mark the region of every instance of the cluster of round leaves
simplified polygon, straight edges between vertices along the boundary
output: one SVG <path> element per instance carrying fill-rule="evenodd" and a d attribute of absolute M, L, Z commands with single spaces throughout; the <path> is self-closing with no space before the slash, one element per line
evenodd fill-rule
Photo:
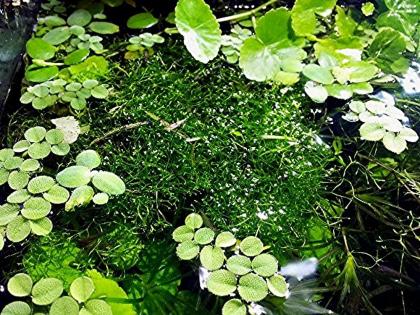
<path fill-rule="evenodd" d="M 252 35 L 252 32 L 246 28 L 242 28 L 237 24 L 231 29 L 231 33 L 228 35 L 222 35 L 222 39 L 221 46 L 222 44 L 221 52 L 225 55 L 226 61 L 233 64 L 239 62 L 240 50 L 242 46 L 244 41 Z"/>
<path fill-rule="evenodd" d="M 156 44 L 160 44 L 164 42 L 164 38 L 157 34 L 148 33 L 144 33 L 137 36 L 132 37 L 129 39 L 129 43 L 126 47 L 127 52 L 124 54 L 125 59 L 136 59 L 142 56 L 146 50 L 149 55 L 154 53 L 152 47 Z"/>
<path fill-rule="evenodd" d="M 222 310 L 224 315 L 236 314 L 241 315 L 247 314 L 247 303 L 259 302 L 271 294 L 278 297 L 288 297 L 288 285 L 284 277 L 279 274 L 278 260 L 273 256 L 264 252 L 265 247 L 259 238 L 252 236 L 247 237 L 241 241 L 237 240 L 231 232 L 222 232 L 217 235 L 212 229 L 203 226 L 203 220 L 200 215 L 193 213 L 186 217 L 185 224 L 175 229 L 172 235 L 173 239 L 179 243 L 176 250 L 178 257 L 182 260 L 191 260 L 198 257 L 203 268 L 207 269 L 210 273 L 206 281 L 207 289 L 212 293 L 218 296 L 231 296 L 237 293 L 238 297 L 225 302 Z"/>
<path fill-rule="evenodd" d="M 408 121 L 408 119 L 402 111 L 396 107 L 394 103 L 388 103 L 373 99 L 365 102 L 359 101 L 353 101 L 349 103 L 350 112 L 343 116 L 343 119 L 352 122 L 356 122 L 360 121 L 363 123 L 359 130 L 362 139 L 369 141 L 382 141 L 386 149 L 398 154 L 404 151 L 407 147 L 407 142 L 416 142 L 419 138 L 415 131 L 405 125 Z"/>
<path fill-rule="evenodd" d="M 7 284 L 8 291 L 14 296 L 20 298 L 27 298 L 31 301 L 15 301 L 5 306 L 0 315 L 8 315 L 12 314 L 29 315 L 34 313 L 38 314 L 61 315 L 112 315 L 112 311 L 111 307 L 108 303 L 101 299 L 91 298 L 96 289 L 93 280 L 87 276 L 83 276 L 76 279 L 70 284 L 69 295 L 63 295 L 64 291 L 63 282 L 55 278 L 45 278 L 40 280 L 34 284 L 30 276 L 23 273 L 19 273 L 12 277 Z"/>
<path fill-rule="evenodd" d="M 98 99 L 104 99 L 110 94 L 106 86 L 93 79 L 87 80 L 81 83 L 77 82 L 68 82 L 62 79 L 58 79 L 56 80 L 52 80 L 28 87 L 25 93 L 20 98 L 21 103 L 26 104 L 31 103 L 34 108 L 38 110 L 42 110 L 48 107 L 53 106 L 57 103 L 61 103 L 63 104 L 68 103 L 75 110 L 82 110 L 86 108 L 87 100 L 91 97 Z"/>

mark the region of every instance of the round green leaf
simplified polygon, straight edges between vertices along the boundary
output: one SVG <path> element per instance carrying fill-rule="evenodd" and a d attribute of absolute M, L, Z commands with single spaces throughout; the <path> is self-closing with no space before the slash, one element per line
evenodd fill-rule
<path fill-rule="evenodd" d="M 104 171 L 99 171 L 93 176 L 92 181 L 92 183 L 97 189 L 110 195 L 119 195 L 125 192 L 125 183 L 121 180 L 122 179 L 113 173 Z"/>
<path fill-rule="evenodd" d="M 31 220 L 29 221 L 32 233 L 39 236 L 44 236 L 49 234 L 52 230 L 53 226 L 52 222 L 49 218 L 45 217 L 38 220 Z"/>
<path fill-rule="evenodd" d="M 329 95 L 338 99 L 341 99 L 346 100 L 352 97 L 353 95 L 353 91 L 351 87 L 346 85 L 334 84 L 330 85 L 328 85 L 325 87 Z"/>
<path fill-rule="evenodd" d="M 108 194 L 104 193 L 96 193 L 93 197 L 93 202 L 98 205 L 102 205 L 106 204 L 109 200 L 109 198 Z"/>
<path fill-rule="evenodd" d="M 89 29 L 94 32 L 100 34 L 113 34 L 119 32 L 119 26 L 115 24 L 108 22 L 93 22 L 89 25 Z"/>
<path fill-rule="evenodd" d="M 34 58 L 32 59 L 48 60 L 54 57 L 55 53 L 55 47 L 44 40 L 39 38 L 31 38 L 26 44 L 26 50 L 30 57 Z"/>
<path fill-rule="evenodd" d="M 251 270 L 251 261 L 248 257 L 240 255 L 232 255 L 227 261 L 226 266 L 228 270 L 238 275 L 244 275 L 250 272 Z"/>
<path fill-rule="evenodd" d="M 8 291 L 14 296 L 18 297 L 22 297 L 29 296 L 31 293 L 32 288 L 33 284 L 32 280 L 30 276 L 24 273 L 19 273 L 15 275 L 8 281 L 7 287 Z"/>
<path fill-rule="evenodd" d="M 47 17 L 43 18 L 44 22 L 47 26 L 51 28 L 54 27 L 58 26 L 62 26 L 66 24 L 66 21 L 60 17 L 58 16 L 53 15 L 51 16 L 45 16 Z"/>
<path fill-rule="evenodd" d="M 93 169 L 97 167 L 101 164 L 101 159 L 99 155 L 96 151 L 92 150 L 85 150 L 78 154 L 76 158 L 76 164 L 79 165 L 87 167 L 90 169 Z"/>
<path fill-rule="evenodd" d="M 29 180 L 29 176 L 27 172 L 19 171 L 12 171 L 9 176 L 8 180 L 8 184 L 10 187 L 11 188 L 15 190 L 19 190 L 25 188 L 27 185 Z"/>
<path fill-rule="evenodd" d="M 34 68 L 28 67 L 28 68 L 25 73 L 25 77 L 28 81 L 38 83 L 47 81 L 55 77 L 59 72 L 59 70 L 57 66 L 48 66 L 50 67 Z"/>
<path fill-rule="evenodd" d="M 247 256 L 255 256 L 260 254 L 263 250 L 263 244 L 259 238 L 253 236 L 249 236 L 242 240 L 240 244 L 240 250 Z"/>
<path fill-rule="evenodd" d="M 242 299 L 248 302 L 257 302 L 263 300 L 268 294 L 268 288 L 266 283 L 263 278 L 254 274 L 248 274 L 243 276 L 239 279 L 238 292 Z"/>
<path fill-rule="evenodd" d="M 7 204 L 0 205 L 0 226 L 4 226 L 6 225 L 12 221 L 18 216 L 19 212 L 20 209 L 18 205 L 14 204 L 10 204 L 6 203 Z"/>
<path fill-rule="evenodd" d="M 70 293 L 72 297 L 80 303 L 85 302 L 90 298 L 93 293 L 95 289 L 94 283 L 93 282 L 89 277 L 83 276 L 74 280 L 71 284 L 70 289 Z"/>
<path fill-rule="evenodd" d="M 38 176 L 33 178 L 29 181 L 28 188 L 27 188 L 30 193 L 35 194 L 39 194 L 48 191 L 50 188 L 54 186 L 55 182 L 55 180 L 51 177 L 41 175 L 43 176 Z"/>
<path fill-rule="evenodd" d="M 27 172 L 31 172 L 35 171 L 39 169 L 40 165 L 39 161 L 34 159 L 27 159 L 23 161 L 20 167 L 21 170 Z"/>
<path fill-rule="evenodd" d="M 11 157 L 4 161 L 3 166 L 6 170 L 13 170 L 19 168 L 23 162 L 23 159 L 19 157 Z"/>
<path fill-rule="evenodd" d="M 108 97 L 109 93 L 107 89 L 102 85 L 97 85 L 99 86 L 94 87 L 91 91 L 92 96 L 98 99 L 104 99 Z"/>
<path fill-rule="evenodd" d="M 82 186 L 76 188 L 71 194 L 69 200 L 66 202 L 65 207 L 65 211 L 69 211 L 75 208 L 75 207 L 87 205 L 92 199 L 94 195 L 94 191 L 92 187 L 86 185 L 82 185 Z"/>
<path fill-rule="evenodd" d="M 33 159 L 43 159 L 47 157 L 50 154 L 51 150 L 51 146 L 48 142 L 44 141 L 44 142 L 37 143 L 33 143 L 29 148 L 28 151 L 28 155 Z"/>
<path fill-rule="evenodd" d="M 91 89 L 97 86 L 100 83 L 96 80 L 92 79 L 88 80 L 87 80 L 83 82 L 83 87 L 87 89 Z"/>
<path fill-rule="evenodd" d="M 208 245 L 204 247 L 203 248 L 200 253 L 200 261 L 203 267 L 211 271 L 219 269 L 222 267 L 225 259 L 224 253 L 222 249 L 218 247 L 215 247 Z"/>
<path fill-rule="evenodd" d="M 359 130 L 361 137 L 363 140 L 374 141 L 378 141 L 382 139 L 385 135 L 386 131 L 383 127 L 383 125 L 379 122 L 367 122 L 363 124 L 362 125 Z"/>
<path fill-rule="evenodd" d="M 247 314 L 247 310 L 246 305 L 243 304 L 241 300 L 237 299 L 231 299 L 225 303 L 222 309 L 222 315 L 245 315 Z"/>
<path fill-rule="evenodd" d="M 284 277 L 280 275 L 274 275 L 267 280 L 267 284 L 270 291 L 273 295 L 280 297 L 286 297 L 288 294 L 288 285 Z"/>
<path fill-rule="evenodd" d="M 0 186 L 6 183 L 7 183 L 9 175 L 9 171 L 1 167 L 0 168 Z"/>
<path fill-rule="evenodd" d="M 32 291 L 32 302 L 37 305 L 47 305 L 51 304 L 61 296 L 64 290 L 62 281 L 58 279 L 54 278 L 46 278 L 42 279 L 35 284 Z"/>
<path fill-rule="evenodd" d="M 402 138 L 408 142 L 417 142 L 419 138 L 417 134 L 413 129 L 406 127 L 404 127 L 399 134 Z"/>
<path fill-rule="evenodd" d="M 197 229 L 201 227 L 203 223 L 203 219 L 202 218 L 199 214 L 194 213 L 190 213 L 185 219 L 185 225 L 192 229 Z"/>
<path fill-rule="evenodd" d="M 75 11 L 67 18 L 67 24 L 73 26 L 71 25 L 85 26 L 91 22 L 92 16 L 90 12 L 84 9 L 79 9 Z"/>
<path fill-rule="evenodd" d="M 366 107 L 364 103 L 360 101 L 353 101 L 349 103 L 349 108 L 354 112 L 358 114 L 362 113 L 362 112 L 366 111 Z"/>
<path fill-rule="evenodd" d="M 45 34 L 42 38 L 43 40 L 52 45 L 58 45 L 68 40 L 71 36 L 72 35 L 68 26 L 61 26 L 63 27 L 58 27 L 51 30 Z"/>
<path fill-rule="evenodd" d="M 51 148 L 51 152 L 56 155 L 60 156 L 64 156 L 68 154 L 70 150 L 70 145 L 67 143 L 59 143 L 61 144 L 53 145 Z"/>
<path fill-rule="evenodd" d="M 7 198 L 7 202 L 10 203 L 17 204 L 22 203 L 29 199 L 30 198 L 30 194 L 28 193 L 26 189 L 19 189 L 21 190 L 17 190 L 10 194 Z"/>
<path fill-rule="evenodd" d="M 1 313 L 1 315 L 31 315 L 32 311 L 30 306 L 26 303 L 21 301 L 15 301 L 5 306 Z"/>
<path fill-rule="evenodd" d="M 402 136 L 398 135 L 397 135 L 391 132 L 387 132 L 384 136 L 382 140 L 383 144 L 384 144 L 385 148 L 394 153 L 399 154 L 404 151 L 407 147 L 407 145 L 406 141 Z"/>
<path fill-rule="evenodd" d="M 362 82 L 360 83 L 355 83 L 350 85 L 350 87 L 354 93 L 361 95 L 369 94 L 373 92 L 373 88 L 371 84 L 366 82 Z"/>
<path fill-rule="evenodd" d="M 14 156 L 14 152 L 13 150 L 8 148 L 5 148 L 0 150 L 0 161 L 4 161 L 3 162 L 10 158 Z"/>
<path fill-rule="evenodd" d="M 329 69 L 320 66 L 315 64 L 307 64 L 303 69 L 302 73 L 311 80 L 323 84 L 331 84 L 334 82 L 334 78 Z"/>
<path fill-rule="evenodd" d="M 51 306 L 50 310 L 49 315 L 79 315 L 79 306 L 77 302 L 71 297 L 67 296 L 63 296 L 65 297 L 58 298 Z"/>
<path fill-rule="evenodd" d="M 113 315 L 113 313 L 110 305 L 104 301 L 102 300 L 96 299 L 92 299 L 94 300 L 89 300 L 82 309 L 79 315 Z"/>
<path fill-rule="evenodd" d="M 52 145 L 54 145 L 60 143 L 64 140 L 64 133 L 59 129 L 50 129 L 46 134 L 46 141 Z"/>
<path fill-rule="evenodd" d="M 316 84 L 316 83 L 312 81 L 309 81 L 305 84 L 304 89 L 306 93 L 314 102 L 319 103 L 323 103 L 328 97 L 328 92 L 324 86 Z"/>
<path fill-rule="evenodd" d="M 132 16 L 127 20 L 127 27 L 131 29 L 141 29 L 148 28 L 158 23 L 158 19 L 155 18 L 151 13 L 147 12 L 142 12 L 144 13 L 139 13 Z"/>
<path fill-rule="evenodd" d="M 21 211 L 23 217 L 30 220 L 37 220 L 43 218 L 47 216 L 51 210 L 51 204 L 43 198 L 41 197 L 32 197 L 24 203 L 24 207 Z"/>
<path fill-rule="evenodd" d="M 215 245 L 219 247 L 225 248 L 226 247 L 230 247 L 236 244 L 236 239 L 234 235 L 230 232 L 221 232 L 216 238 Z"/>
<path fill-rule="evenodd" d="M 192 240 L 194 236 L 194 230 L 189 227 L 185 225 L 181 226 L 180 226 L 174 230 L 172 234 L 172 238 L 177 242 L 182 242 Z"/>
<path fill-rule="evenodd" d="M 77 64 L 81 62 L 88 57 L 90 52 L 89 49 L 79 49 L 72 52 L 64 58 L 64 61 L 65 65 L 72 65 Z"/>
<path fill-rule="evenodd" d="M 19 215 L 8 224 L 6 230 L 6 236 L 8 240 L 15 243 L 23 241 L 30 233 L 31 229 L 30 225 L 28 220 Z"/>
<path fill-rule="evenodd" d="M 70 166 L 57 174 L 56 177 L 57 182 L 62 186 L 69 188 L 75 188 L 89 183 L 91 179 L 91 173 L 88 167 L 82 166 Z"/>
<path fill-rule="evenodd" d="M 218 296 L 225 296 L 229 295 L 235 291 L 236 289 L 237 280 L 235 274 L 227 270 L 222 269 L 210 273 L 210 274 L 207 280 L 207 287 L 210 292 Z"/>
<path fill-rule="evenodd" d="M 69 191 L 63 187 L 59 186 L 61 185 L 55 184 L 57 185 L 52 186 L 48 191 L 43 194 L 43 198 L 53 204 L 60 204 L 65 203 L 68 199 L 70 195 Z"/>
<path fill-rule="evenodd" d="M 213 240 L 215 235 L 214 231 L 209 228 L 200 228 L 200 229 L 196 231 L 194 237 L 194 241 L 198 243 L 199 244 L 203 245 L 211 243 Z"/>
<path fill-rule="evenodd" d="M 273 256 L 268 254 L 263 254 L 256 256 L 252 261 L 252 268 L 257 274 L 261 276 L 268 277 L 274 275 L 278 270 L 278 263 L 277 259 Z"/>
<path fill-rule="evenodd" d="M 23 140 L 16 142 L 13 147 L 13 151 L 19 153 L 25 152 L 29 147 L 30 146 L 30 142 L 26 140 Z"/>
<path fill-rule="evenodd" d="M 204 0 L 179 0 L 175 9 L 175 20 L 177 28 L 184 38 L 184 43 L 188 50 L 194 58 L 206 64 L 217 56 L 221 43 L 221 32 L 219 24 L 210 7 L 206 4 Z"/>
<path fill-rule="evenodd" d="M 190 260 L 194 258 L 198 255 L 200 249 L 198 245 L 197 245 L 192 241 L 191 240 L 187 240 L 177 245 L 176 252 L 178 256 L 181 260 Z"/>
<path fill-rule="evenodd" d="M 370 100 L 365 103 L 366 107 L 371 113 L 378 114 L 383 114 L 386 110 L 386 104 L 380 101 L 374 100 Z"/>

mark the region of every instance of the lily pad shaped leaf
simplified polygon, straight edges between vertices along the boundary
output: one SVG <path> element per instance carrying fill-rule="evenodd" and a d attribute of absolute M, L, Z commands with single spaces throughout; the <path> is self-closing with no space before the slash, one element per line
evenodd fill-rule
<path fill-rule="evenodd" d="M 263 278 L 254 274 L 248 274 L 243 276 L 239 279 L 238 292 L 242 299 L 248 302 L 257 302 L 263 300 L 268 294 L 268 288 L 266 283 Z"/>
<path fill-rule="evenodd" d="M 73 210 L 75 207 L 87 205 L 92 199 L 94 195 L 94 191 L 93 188 L 87 185 L 83 185 L 79 187 L 78 187 L 72 192 L 68 201 L 66 202 L 65 206 L 65 210 L 68 211 Z"/>
<path fill-rule="evenodd" d="M 27 191 L 26 189 L 19 189 L 21 190 L 17 190 L 10 194 L 7 198 L 7 202 L 13 204 L 19 204 L 24 202 L 30 198 L 31 196 Z"/>
<path fill-rule="evenodd" d="M 6 238 L 12 242 L 17 243 L 22 241 L 30 234 L 31 228 L 28 220 L 19 215 L 7 225 L 6 232 Z"/>
<path fill-rule="evenodd" d="M 89 56 L 90 50 L 88 49 L 82 49 L 84 48 L 73 51 L 64 58 L 64 64 L 67 65 L 72 65 L 77 64 L 84 60 Z"/>
<path fill-rule="evenodd" d="M 141 29 L 148 28 L 158 23 L 158 19 L 154 17 L 151 13 L 147 12 L 142 12 L 144 13 L 139 13 L 132 16 L 127 20 L 127 27 L 131 29 Z"/>
<path fill-rule="evenodd" d="M 21 301 L 15 301 L 5 306 L 1 313 L 1 315 L 31 315 L 32 313 L 31 307 L 25 302 Z"/>
<path fill-rule="evenodd" d="M 230 247 L 236 244 L 236 239 L 234 235 L 230 232 L 221 232 L 216 238 L 215 245 L 219 247 L 225 248 L 226 247 Z"/>
<path fill-rule="evenodd" d="M 82 166 L 88 167 L 89 169 L 93 169 L 99 166 L 101 162 L 101 159 L 99 155 L 96 151 L 92 150 L 85 150 L 78 154 L 76 158 L 76 164 Z"/>
<path fill-rule="evenodd" d="M 236 274 L 237 275 L 244 275 L 250 272 L 252 267 L 251 263 L 251 259 L 245 256 L 239 255 L 232 255 L 227 261 L 226 266 L 228 270 Z"/>
<path fill-rule="evenodd" d="M 216 270 L 221 268 L 224 262 L 225 258 L 224 253 L 222 249 L 218 247 L 215 247 L 208 245 L 204 247 L 203 248 L 200 253 L 200 261 L 203 267 L 211 271 Z"/>
<path fill-rule="evenodd" d="M 92 22 L 89 26 L 90 30 L 96 33 L 101 34 L 113 34 L 119 32 L 119 26 L 115 24 L 108 22 Z"/>
<path fill-rule="evenodd" d="M 96 299 L 92 299 L 94 300 L 89 300 L 81 310 L 79 314 L 80 315 L 113 315 L 113 313 L 110 305 L 104 301 L 102 300 Z"/>
<path fill-rule="evenodd" d="M 42 67 L 41 68 L 29 66 L 26 71 L 25 73 L 25 77 L 28 81 L 38 83 L 44 82 L 49 80 L 55 77 L 59 72 L 59 70 L 57 66 Z"/>
<path fill-rule="evenodd" d="M 25 139 L 30 142 L 39 142 L 43 140 L 45 138 L 46 134 L 47 133 L 45 128 L 43 127 L 38 126 L 30 128 L 24 133 L 24 135 Z"/>
<path fill-rule="evenodd" d="M 172 234 L 172 238 L 177 242 L 181 242 L 188 241 L 192 240 L 194 236 L 194 231 L 189 227 L 185 225 L 181 226 L 180 226 L 175 229 Z"/>
<path fill-rule="evenodd" d="M 49 315 L 79 315 L 79 306 L 77 302 L 71 297 L 68 296 L 64 296 L 56 300 L 51 306 Z"/>
<path fill-rule="evenodd" d="M 221 269 L 210 273 L 210 274 L 207 280 L 207 287 L 210 292 L 218 296 L 225 296 L 229 295 L 235 291 L 236 289 L 237 280 L 235 274 L 227 270 Z"/>
<path fill-rule="evenodd" d="M 263 245 L 262 241 L 258 238 L 253 236 L 249 236 L 242 240 L 240 244 L 240 250 L 247 256 L 255 256 L 260 254 L 263 250 Z"/>
<path fill-rule="evenodd" d="M 252 262 L 252 269 L 259 275 L 264 277 L 268 277 L 274 275 L 278 270 L 278 263 L 277 259 L 273 256 L 268 254 L 262 254 L 255 257 Z"/>
<path fill-rule="evenodd" d="M 85 302 L 90 298 L 93 293 L 95 289 L 94 283 L 93 282 L 89 277 L 83 276 L 74 280 L 71 284 L 70 289 L 70 293 L 72 297 L 80 303 Z"/>
<path fill-rule="evenodd" d="M 22 215 L 26 218 L 32 220 L 37 220 L 47 216 L 51 210 L 51 204 L 43 198 L 39 197 L 32 197 L 26 201 L 22 210 L 21 211 Z"/>
<path fill-rule="evenodd" d="M 327 89 L 323 86 L 316 83 L 312 81 L 309 81 L 305 84 L 304 89 L 306 93 L 314 102 L 319 103 L 324 103 L 328 96 L 329 95 Z"/>
<path fill-rule="evenodd" d="M 125 192 L 125 183 L 121 180 L 122 179 L 113 173 L 104 171 L 99 171 L 94 175 L 92 179 L 92 183 L 97 189 L 110 195 L 119 195 Z"/>
<path fill-rule="evenodd" d="M 93 197 L 92 201 L 96 204 L 98 205 L 102 205 L 106 204 L 109 200 L 109 195 L 105 193 L 96 193 Z"/>
<path fill-rule="evenodd" d="M 8 292 L 17 297 L 22 297 L 29 296 L 31 293 L 32 288 L 33 284 L 32 280 L 30 276 L 24 273 L 19 273 L 15 275 L 8 281 L 7 287 L 8 291 Z"/>
<path fill-rule="evenodd" d="M 37 305 L 47 305 L 51 304 L 61 296 L 64 290 L 62 281 L 58 279 L 54 278 L 46 278 L 42 279 L 35 284 L 32 290 L 32 302 Z"/>
<path fill-rule="evenodd" d="M 29 147 L 30 146 L 30 142 L 26 140 L 21 140 L 17 142 L 16 142 L 13 147 L 13 151 L 17 153 L 21 153 L 26 151 Z"/>
<path fill-rule="evenodd" d="M 326 84 L 330 84 L 334 82 L 334 78 L 329 70 L 325 68 L 315 64 L 307 64 L 303 69 L 303 74 L 311 80 L 312 80 L 319 83 Z"/>
<path fill-rule="evenodd" d="M 211 243 L 213 240 L 215 235 L 214 231 L 209 228 L 200 228 L 200 229 L 196 231 L 194 237 L 194 241 L 198 243 L 199 244 L 203 245 Z"/>
<path fill-rule="evenodd" d="M 33 159 L 43 159 L 47 157 L 50 154 L 51 150 L 51 146 L 48 142 L 44 141 L 43 142 L 35 143 L 32 144 L 28 149 L 28 155 Z"/>
<path fill-rule="evenodd" d="M 29 179 L 29 177 L 28 173 L 21 171 L 14 171 L 9 174 L 8 183 L 11 189 L 18 190 L 25 188 L 28 183 Z"/>
<path fill-rule="evenodd" d="M 89 183 L 91 179 L 91 174 L 90 169 L 84 166 L 70 166 L 57 174 L 56 177 L 57 182 L 61 185 L 68 188 L 75 188 Z"/>
<path fill-rule="evenodd" d="M 387 132 L 383 138 L 382 141 L 385 147 L 385 148 L 394 153 L 399 154 L 404 151 L 407 147 L 407 145 L 406 141 L 403 136 L 395 134 L 391 132 Z"/>
<path fill-rule="evenodd" d="M 190 239 L 179 244 L 176 249 L 176 252 L 178 256 L 181 260 L 190 260 L 194 258 L 198 255 L 200 249 L 198 245 L 192 241 Z"/>
<path fill-rule="evenodd" d="M 192 229 L 197 229 L 201 227 L 203 223 L 203 219 L 202 218 L 199 214 L 193 213 L 189 215 L 188 215 L 185 220 L 185 225 Z"/>
<path fill-rule="evenodd" d="M 42 193 L 47 191 L 54 186 L 55 182 L 55 180 L 51 177 L 42 175 L 33 178 L 29 181 L 28 188 L 27 188 L 29 192 L 33 194 L 37 194 Z"/>
<path fill-rule="evenodd" d="M 37 170 L 38 168 L 39 170 L 40 165 L 39 161 L 34 159 L 27 159 L 23 161 L 20 167 L 21 170 L 27 172 L 32 172 Z"/>
<path fill-rule="evenodd" d="M 222 315 L 246 315 L 247 313 L 247 309 L 245 304 L 243 304 L 241 300 L 237 299 L 231 299 L 225 303 L 222 309 Z"/>
<path fill-rule="evenodd" d="M 7 204 L 7 203 L 0 206 L 0 226 L 4 226 L 11 222 L 18 216 L 19 212 L 20 209 L 18 205 L 12 204 Z"/>
<path fill-rule="evenodd" d="M 286 297 L 289 293 L 288 288 L 288 284 L 283 276 L 279 275 L 274 275 L 267 280 L 267 284 L 270 291 L 273 295 L 280 297 Z"/>
<path fill-rule="evenodd" d="M 43 40 L 52 45 L 58 45 L 68 40 L 71 36 L 72 35 L 68 26 L 61 26 L 63 27 L 58 27 L 51 30 L 43 36 Z"/>
<path fill-rule="evenodd" d="M 26 46 L 26 50 L 30 57 L 34 58 L 32 59 L 48 60 L 54 57 L 56 51 L 55 47 L 46 41 L 42 39 L 38 38 L 32 38 L 27 42 Z"/>
<path fill-rule="evenodd" d="M 72 26 L 74 25 L 81 26 L 85 26 L 91 22 L 92 16 L 90 12 L 84 9 L 79 9 L 75 11 L 67 18 L 67 23 Z"/>
<path fill-rule="evenodd" d="M 208 5 L 202 0 L 179 0 L 175 9 L 175 20 L 177 28 L 184 38 L 184 43 L 188 50 L 195 59 L 203 63 L 207 63 L 216 57 L 220 48 L 222 39 L 221 32 L 219 24 Z"/>
<path fill-rule="evenodd" d="M 61 143 L 64 139 L 64 134 L 61 130 L 57 129 L 50 129 L 46 134 L 46 138 L 47 142 L 53 145 Z"/>
<path fill-rule="evenodd" d="M 45 217 L 44 218 L 37 220 L 31 220 L 29 221 L 32 233 L 36 235 L 43 236 L 48 235 L 52 230 L 53 226 L 52 222 L 49 218 Z"/>
<path fill-rule="evenodd" d="M 361 137 L 363 140 L 374 141 L 378 141 L 382 139 L 385 135 L 386 131 L 383 126 L 380 122 L 375 121 L 373 122 L 367 122 L 363 124 L 362 125 L 359 130 Z"/>
<path fill-rule="evenodd" d="M 406 141 L 411 142 L 416 142 L 419 140 L 419 136 L 417 134 L 414 130 L 410 128 L 405 127 L 400 131 L 399 135 L 405 139 Z"/>

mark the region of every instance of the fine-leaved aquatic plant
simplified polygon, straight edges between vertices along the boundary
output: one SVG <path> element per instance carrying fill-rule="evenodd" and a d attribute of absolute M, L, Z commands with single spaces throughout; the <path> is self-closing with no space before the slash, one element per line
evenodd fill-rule
<path fill-rule="evenodd" d="M 236 314 L 240 315 L 253 314 L 254 304 L 263 300 L 269 295 L 281 298 L 287 298 L 289 294 L 288 285 L 285 279 L 279 272 L 279 265 L 277 260 L 273 255 L 263 252 L 269 248 L 264 245 L 260 239 L 254 236 L 250 236 L 238 241 L 233 234 L 227 231 L 216 234 L 211 228 L 203 227 L 203 220 L 200 215 L 193 213 L 186 217 L 185 224 L 175 229 L 172 235 L 173 239 L 179 243 L 176 250 L 177 256 L 182 260 L 192 260 L 199 256 L 201 266 L 201 273 L 206 274 L 204 285 L 210 292 L 218 296 L 227 296 L 232 297 L 223 305 L 222 314 L 227 315 Z"/>
<path fill-rule="evenodd" d="M 349 103 L 349 107 L 350 111 L 342 118 L 351 122 L 363 122 L 359 129 L 361 138 L 368 141 L 382 141 L 386 149 L 390 151 L 398 154 L 407 149 L 407 142 L 416 142 L 419 138 L 416 132 L 412 129 L 406 126 L 408 119 L 402 111 L 395 106 L 395 104 L 386 103 L 382 101 L 374 99 L 372 99 L 365 102 L 359 101 L 353 101 Z"/>

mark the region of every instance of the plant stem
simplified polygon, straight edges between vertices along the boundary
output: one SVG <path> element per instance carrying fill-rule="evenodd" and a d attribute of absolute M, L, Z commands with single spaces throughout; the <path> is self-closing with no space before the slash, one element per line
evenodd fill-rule
<path fill-rule="evenodd" d="M 398 99 L 397 97 L 396 101 L 399 103 L 409 104 L 412 105 L 416 106 L 420 106 L 420 103 L 417 102 L 404 99 Z"/>
<path fill-rule="evenodd" d="M 219 22 L 225 22 L 229 21 L 242 19 L 255 14 L 256 13 L 264 9 L 268 6 L 277 2 L 277 0 L 270 0 L 265 3 L 251 10 L 244 12 L 236 14 L 229 16 L 223 17 L 216 20 Z"/>
<path fill-rule="evenodd" d="M 134 123 L 118 127 L 118 128 L 113 129 L 110 131 L 104 134 L 103 136 L 96 139 L 91 142 L 90 145 L 91 146 L 100 142 L 113 135 L 118 133 L 122 131 L 133 129 L 148 124 L 148 122 L 146 121 L 142 121 L 140 122 Z"/>

